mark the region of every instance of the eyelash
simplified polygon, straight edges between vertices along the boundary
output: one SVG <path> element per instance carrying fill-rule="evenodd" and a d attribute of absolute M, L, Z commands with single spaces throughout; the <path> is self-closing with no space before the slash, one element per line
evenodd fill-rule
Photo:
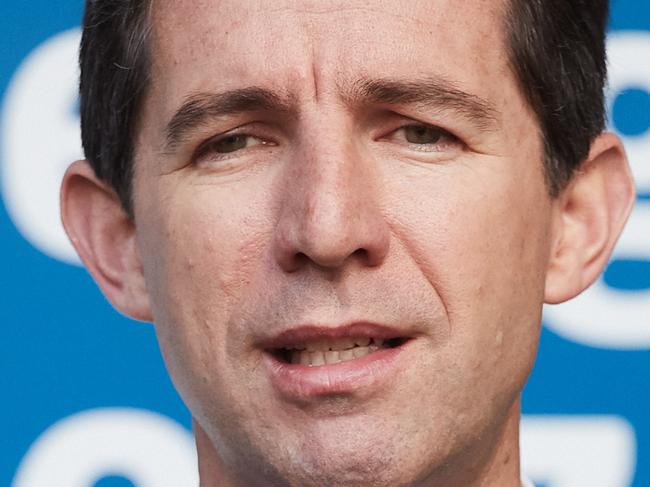
<path fill-rule="evenodd" d="M 214 137 L 206 141 L 199 146 L 191 159 L 196 163 L 207 157 L 214 160 L 225 160 L 235 156 L 242 150 L 260 146 L 266 147 L 276 145 L 275 143 L 265 138 L 246 132 L 242 126 L 241 131 L 235 130 Z M 246 145 L 240 149 L 235 149 L 228 152 L 220 152 L 214 150 L 216 145 L 236 137 L 245 137 Z M 254 139 L 258 142 L 249 146 L 249 142 Z"/>
<path fill-rule="evenodd" d="M 446 146 L 450 145 L 454 146 L 465 145 L 459 138 L 448 131 L 434 125 L 416 122 L 410 122 L 392 131 L 386 138 L 390 139 L 394 139 L 396 135 L 401 132 L 403 133 L 400 143 L 407 146 L 416 151 L 425 153 L 440 152 L 446 150 Z M 406 140 L 407 136 L 404 131 L 408 129 L 417 129 L 433 131 L 435 134 L 439 135 L 439 139 L 432 142 L 417 143 Z"/>
<path fill-rule="evenodd" d="M 278 145 L 266 138 L 258 136 L 246 131 L 249 127 L 241 127 L 241 128 L 213 137 L 200 145 L 195 152 L 192 160 L 196 163 L 209 156 L 210 159 L 220 161 L 235 157 L 243 150 L 253 147 L 270 147 Z M 406 146 L 415 151 L 423 153 L 429 153 L 444 152 L 448 145 L 456 146 L 464 144 L 459 138 L 448 131 L 434 125 L 416 122 L 410 122 L 399 127 L 388 134 L 384 139 L 394 139 L 399 132 L 403 133 L 402 139 L 399 143 Z M 440 137 L 432 142 L 426 142 L 418 143 L 408 141 L 405 131 L 409 129 L 418 129 L 432 132 Z M 218 144 L 237 137 L 244 137 L 246 146 L 227 152 L 220 152 L 212 149 Z M 254 140 L 258 143 L 249 146 L 250 140 Z"/>

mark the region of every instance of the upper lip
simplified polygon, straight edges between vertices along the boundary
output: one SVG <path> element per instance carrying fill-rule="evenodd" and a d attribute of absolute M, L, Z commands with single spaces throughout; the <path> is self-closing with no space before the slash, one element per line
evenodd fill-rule
<path fill-rule="evenodd" d="M 260 347 L 267 350 L 289 349 L 296 348 L 304 343 L 322 340 L 332 340 L 350 337 L 351 338 L 367 337 L 370 338 L 379 338 L 385 340 L 400 338 L 409 339 L 415 336 L 410 332 L 390 326 L 366 321 L 358 321 L 352 323 L 335 326 L 327 326 L 311 324 L 305 324 L 296 326 L 281 332 L 260 342 Z"/>

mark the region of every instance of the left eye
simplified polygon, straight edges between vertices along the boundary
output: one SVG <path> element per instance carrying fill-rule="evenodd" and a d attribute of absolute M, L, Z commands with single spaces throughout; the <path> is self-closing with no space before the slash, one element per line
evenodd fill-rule
<path fill-rule="evenodd" d="M 413 124 L 402 127 L 396 133 L 402 132 L 403 137 L 408 143 L 422 145 L 438 144 L 445 136 L 449 136 L 449 134 L 443 130 L 432 126 L 416 124 Z"/>

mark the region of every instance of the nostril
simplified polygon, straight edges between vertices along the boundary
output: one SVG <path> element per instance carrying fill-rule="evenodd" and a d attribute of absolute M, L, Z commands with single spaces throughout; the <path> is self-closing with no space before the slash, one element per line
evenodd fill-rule
<path fill-rule="evenodd" d="M 366 248 L 357 248 L 352 254 L 352 256 L 357 258 L 365 262 L 369 262 L 369 254 Z"/>
<path fill-rule="evenodd" d="M 307 266 L 310 260 L 306 254 L 302 252 L 298 252 L 293 254 L 286 254 L 280 261 L 282 267 L 286 272 L 290 273 L 295 272 Z"/>

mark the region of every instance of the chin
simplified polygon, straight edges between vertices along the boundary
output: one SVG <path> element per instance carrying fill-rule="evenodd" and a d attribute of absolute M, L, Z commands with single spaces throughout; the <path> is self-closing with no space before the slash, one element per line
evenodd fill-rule
<path fill-rule="evenodd" d="M 369 425 L 367 421 L 324 421 L 313 427 L 302 430 L 300 435 L 294 431 L 295 435 L 286 435 L 284 445 L 276 437 L 275 452 L 281 454 L 270 460 L 275 464 L 271 469 L 278 473 L 278 486 L 312 487 L 334 486 L 339 487 L 391 487 L 411 485 L 422 475 L 421 469 L 427 469 L 418 461 L 428 449 L 406 444 L 397 432 L 380 424 Z M 260 450 L 268 451 L 266 446 Z"/>
<path fill-rule="evenodd" d="M 361 451 L 351 451 L 347 448 L 335 450 L 329 449 L 320 450 L 320 454 L 302 454 L 291 460 L 291 464 L 285 473 L 289 485 L 299 487 L 333 486 L 342 487 L 393 487 L 401 484 L 407 477 L 404 472 L 395 471 L 397 466 L 393 457 L 387 457 L 385 453 L 379 452 L 372 448 Z"/>

